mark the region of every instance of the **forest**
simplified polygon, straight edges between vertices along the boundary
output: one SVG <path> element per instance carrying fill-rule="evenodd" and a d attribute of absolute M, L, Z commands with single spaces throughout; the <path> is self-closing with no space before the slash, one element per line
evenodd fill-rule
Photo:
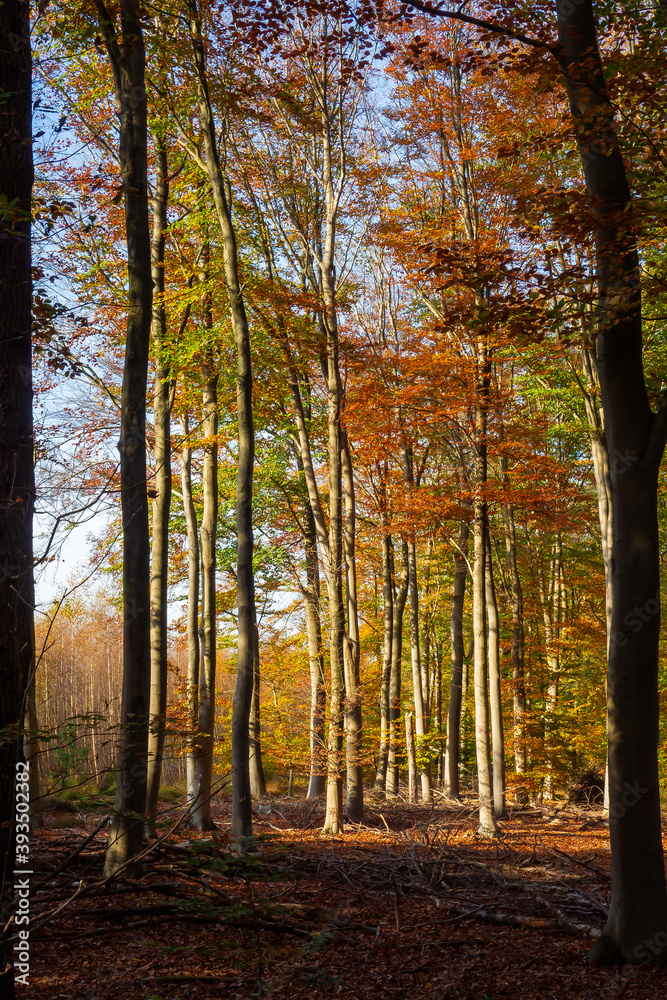
<path fill-rule="evenodd" d="M 6 0 L 0 7 L 0 607 L 0 843 L 3 860 L 0 998 L 32 997 L 403 997 L 415 991 L 444 998 L 664 996 L 667 960 L 665 643 L 660 613 L 667 558 L 664 452 L 667 436 L 666 153 L 667 5 L 597 0 L 449 3 L 437 0 Z"/>

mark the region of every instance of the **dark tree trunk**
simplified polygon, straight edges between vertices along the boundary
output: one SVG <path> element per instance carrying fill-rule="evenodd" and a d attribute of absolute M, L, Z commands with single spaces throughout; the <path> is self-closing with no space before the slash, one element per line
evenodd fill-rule
<path fill-rule="evenodd" d="M 657 415 L 652 412 L 647 396 L 642 363 L 641 282 L 629 187 L 613 121 L 614 109 L 606 94 L 591 0 L 574 4 L 557 0 L 560 56 L 593 216 L 596 221 L 595 236 L 599 305 L 597 361 L 611 469 L 612 533 L 612 623 L 607 678 L 610 826 L 612 861 L 612 897 L 604 935 L 591 951 L 592 962 L 663 962 L 667 961 L 667 902 L 662 844 L 658 768 L 658 655 L 660 624 L 659 538 L 657 516 L 657 478 L 667 432 L 667 406 L 664 397 Z M 615 455 L 627 458 L 627 463 L 613 463 Z"/>
<path fill-rule="evenodd" d="M 144 819 L 146 808 L 147 754 L 150 691 L 150 552 L 146 474 L 146 395 L 152 308 L 152 285 L 147 176 L 147 105 L 145 85 L 145 56 L 140 6 L 135 0 L 121 0 L 119 33 L 104 4 L 97 0 L 98 17 L 113 71 L 119 126 L 119 151 L 124 194 L 128 260 L 128 313 L 122 395 L 121 435 L 119 444 L 123 535 L 123 687 L 115 812 L 111 826 L 105 868 L 107 875 L 129 862 L 142 848 Z"/>
<path fill-rule="evenodd" d="M 155 357 L 154 417 L 155 496 L 152 503 L 152 534 L 150 606 L 151 677 L 147 796 L 146 808 L 148 833 L 155 836 L 155 818 L 157 814 L 165 736 L 167 700 L 167 611 L 169 524 L 172 484 L 171 480 L 170 401 L 170 367 L 164 358 L 167 329 L 167 320 L 164 302 L 164 259 L 169 189 L 167 154 L 163 136 L 155 136 L 154 151 L 156 175 L 153 211 L 152 262 L 153 296 L 152 332 Z"/>
<path fill-rule="evenodd" d="M 33 610 L 34 606 L 32 532 L 34 493 L 31 352 L 31 315 L 32 295 L 30 225 L 33 176 L 31 124 L 31 52 L 28 2 L 7 0 L 0 7 L 0 133 L 0 192 L 5 206 L 0 224 L 0 312 L 2 319 L 0 330 L 0 734 L 0 856 L 3 863 L 0 912 L 4 926 L 11 901 L 14 862 L 15 764 L 22 756 L 20 732 L 24 694 L 34 668 Z M 14 978 L 11 945 L 2 934 L 0 941 L 0 992 L 3 998 L 14 1000 Z"/>

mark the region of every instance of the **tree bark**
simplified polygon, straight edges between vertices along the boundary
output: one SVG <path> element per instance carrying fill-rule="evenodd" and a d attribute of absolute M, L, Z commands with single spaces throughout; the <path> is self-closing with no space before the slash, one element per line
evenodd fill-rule
<path fill-rule="evenodd" d="M 405 719 L 406 747 L 408 769 L 408 801 L 411 803 L 417 803 L 417 766 L 413 720 L 412 712 L 405 712 Z"/>
<path fill-rule="evenodd" d="M 203 392 L 202 428 L 204 439 L 204 454 L 202 479 L 203 493 L 203 509 L 200 536 L 202 584 L 201 633 L 202 642 L 199 689 L 198 731 L 195 754 L 195 797 L 191 810 L 189 824 L 192 828 L 202 831 L 216 829 L 210 810 L 213 779 L 213 756 L 215 728 L 217 638 L 216 615 L 216 550 L 218 507 L 218 403 L 217 394 L 218 378 L 210 349 L 206 347 L 206 355 L 202 365 L 205 381 Z M 212 324 L 209 294 L 205 291 L 205 305 L 206 323 L 210 331 Z"/>
<path fill-rule="evenodd" d="M 195 0 L 188 0 L 190 15 L 189 23 L 196 74 L 199 121 L 204 144 L 205 160 L 201 165 L 206 170 L 211 187 L 216 214 L 223 238 L 224 252 L 224 270 L 231 322 L 236 344 L 237 366 L 238 469 L 236 499 L 238 563 L 237 572 L 238 614 L 237 678 L 233 704 L 232 735 L 232 836 L 240 841 L 252 834 L 252 818 L 249 767 L 249 728 L 254 670 L 253 661 L 253 630 L 256 620 L 253 564 L 252 487 L 254 464 L 254 431 L 252 407 L 252 376 L 249 329 L 240 281 L 236 234 L 232 218 L 231 187 L 222 170 L 210 97 L 200 14 Z"/>
<path fill-rule="evenodd" d="M 380 713 L 380 741 L 375 786 L 380 791 L 384 792 L 386 788 L 389 742 L 390 687 L 392 668 L 393 614 L 394 589 L 393 584 L 393 542 L 383 518 L 382 557 L 384 618 L 383 633 L 383 657 L 379 705 Z"/>
<path fill-rule="evenodd" d="M 484 335 L 478 335 L 476 344 L 477 386 L 477 397 L 475 409 L 475 437 L 474 460 L 475 490 L 473 501 L 473 543 L 474 559 L 472 579 L 473 601 L 474 677 L 475 711 L 475 738 L 477 765 L 479 804 L 479 832 L 482 837 L 497 836 L 497 829 L 492 808 L 491 766 L 489 738 L 488 659 L 485 588 L 486 542 L 488 521 L 485 495 L 487 476 L 487 431 L 490 372 L 488 346 Z"/>
<path fill-rule="evenodd" d="M 400 576 L 396 581 L 393 602 L 392 637 L 392 657 L 389 693 L 389 744 L 386 787 L 386 797 L 395 797 L 399 790 L 399 768 L 398 763 L 399 741 L 399 721 L 401 713 L 401 684 L 403 629 L 403 617 L 409 586 L 407 541 L 403 540 L 402 547 L 402 567 Z"/>
<path fill-rule="evenodd" d="M 8 0 L 0 6 L 0 92 L 4 96 L 0 108 L 0 191 L 4 206 L 0 226 L 0 407 L 0 734 L 0 852 L 2 863 L 0 917 L 4 927 L 12 905 L 15 829 L 15 763 L 22 758 L 20 727 L 25 709 L 24 695 L 34 670 L 33 516 L 35 493 L 33 458 L 32 377 L 31 328 L 32 321 L 31 200 L 33 182 L 31 88 L 30 6 L 22 0 Z M 9 1000 L 15 997 L 12 943 L 8 940 L 14 927 L 0 936 L 0 993 Z"/>
<path fill-rule="evenodd" d="M 196 734 L 198 730 L 198 694 L 200 678 L 199 607 L 199 566 L 200 562 L 199 539 L 195 508 L 192 493 L 192 478 L 191 474 L 192 452 L 189 442 L 188 419 L 186 415 L 182 419 L 183 444 L 181 454 L 181 477 L 183 504 L 188 546 L 187 646 L 188 650 L 187 685 L 186 690 L 189 737 L 191 748 L 186 757 L 186 803 L 191 806 L 196 797 Z"/>
<path fill-rule="evenodd" d="M 345 500 L 344 547 L 348 627 L 344 652 L 346 700 L 346 717 L 347 781 L 345 815 L 350 822 L 360 823 L 364 821 L 363 772 L 362 759 L 363 745 L 360 673 L 360 651 L 357 598 L 356 554 L 355 550 L 356 520 L 354 484 L 351 459 L 347 434 L 343 431 L 341 435 L 342 443 L 342 476 Z"/>
<path fill-rule="evenodd" d="M 311 701 L 310 714 L 310 772 L 307 799 L 316 798 L 325 792 L 326 760 L 325 725 L 326 705 L 326 692 L 320 609 L 320 584 L 315 521 L 309 497 L 307 494 L 304 498 L 304 544 L 306 568 L 306 588 L 304 598 L 309 656 Z"/>
<path fill-rule="evenodd" d="M 500 658 L 500 630 L 490 540 L 487 526 L 487 542 L 485 568 L 485 590 L 488 624 L 489 687 L 490 695 L 493 772 L 493 811 L 496 819 L 506 818 L 506 792 L 505 761 Z"/>
<path fill-rule="evenodd" d="M 260 684 L 260 656 L 259 633 L 256 625 L 254 631 L 254 667 L 252 700 L 249 724 L 249 761 L 251 794 L 254 799 L 258 799 L 266 795 L 266 788 L 261 749 Z"/>
<path fill-rule="evenodd" d="M 470 531 L 470 524 L 466 521 L 461 519 L 459 533 L 458 546 L 454 553 L 454 576 L 450 619 L 451 653 L 450 689 L 448 711 L 446 760 L 445 767 L 445 789 L 449 799 L 460 800 L 459 773 L 461 718 L 463 698 L 463 671 L 465 654 L 463 632 L 463 616 L 466 580 L 468 571 L 467 555 Z"/>
<path fill-rule="evenodd" d="M 621 151 L 613 123 L 614 109 L 606 94 L 591 0 L 576 4 L 557 0 L 560 56 L 593 216 L 596 220 L 595 243 L 599 306 L 597 361 L 609 455 L 626 457 L 629 464 L 622 469 L 611 465 L 612 533 L 612 622 L 607 675 L 610 824 L 612 860 L 612 896 L 604 935 L 589 954 L 593 962 L 665 962 L 667 958 L 667 901 L 662 844 L 657 754 L 658 740 L 658 654 L 660 623 L 659 539 L 657 513 L 657 478 L 667 433 L 667 406 L 663 397 L 658 414 L 652 412 L 647 395 L 642 363 L 641 286 L 636 239 L 632 229 L 631 198 Z"/>
<path fill-rule="evenodd" d="M 512 617 L 511 662 L 513 690 L 513 732 L 515 767 L 515 775 L 524 775 L 526 768 L 525 718 L 526 710 L 525 675 L 525 639 L 523 613 L 523 591 L 518 568 L 514 506 L 510 503 L 503 505 L 503 521 L 504 527 L 507 565 L 511 588 L 510 601 Z M 507 459 L 503 456 L 501 463 L 504 484 L 509 488 L 509 476 Z M 523 800 L 525 793 L 517 784 L 516 795 L 519 801 Z"/>
<path fill-rule="evenodd" d="M 128 260 L 128 312 L 122 394 L 121 436 L 119 441 L 123 538 L 123 683 L 120 743 L 117 768 L 117 792 L 104 871 L 109 875 L 133 859 L 142 849 L 146 801 L 147 755 L 150 689 L 150 550 L 146 480 L 146 397 L 152 306 L 151 245 L 149 227 L 147 172 L 147 105 L 145 85 L 145 55 L 140 6 L 135 0 L 120 0 L 120 34 L 102 1 L 96 0 L 100 26 L 112 67 L 119 124 L 119 150 L 124 199 Z M 136 866 L 128 867 L 125 874 L 136 874 Z"/>
<path fill-rule="evenodd" d="M 0 191 L 4 206 L 0 226 L 0 484 L 0 734 L 0 855 L 3 864 L 0 891 L 0 917 L 3 928 L 13 908 L 16 762 L 22 759 L 21 723 L 25 707 L 24 696 L 34 670 L 33 517 L 35 494 L 33 457 L 32 378 L 31 328 L 32 322 L 31 199 L 33 182 L 31 76 L 30 5 L 22 0 L 8 0 L 0 6 L 0 138 Z M 0 994 L 10 1000 L 15 997 L 13 960 L 12 927 L 0 935 Z"/>
<path fill-rule="evenodd" d="M 170 368 L 164 357 L 167 332 L 167 320 L 164 302 L 164 262 L 169 190 L 167 152 L 163 136 L 155 136 L 153 142 L 156 175 L 153 209 L 152 258 L 153 299 L 152 330 L 155 358 L 154 415 L 155 496 L 152 503 L 152 533 L 150 599 L 151 684 L 150 701 L 150 725 L 148 743 L 147 808 L 147 833 L 155 837 L 155 818 L 157 814 L 165 736 L 167 700 L 167 614 L 169 523 L 171 499 Z"/>

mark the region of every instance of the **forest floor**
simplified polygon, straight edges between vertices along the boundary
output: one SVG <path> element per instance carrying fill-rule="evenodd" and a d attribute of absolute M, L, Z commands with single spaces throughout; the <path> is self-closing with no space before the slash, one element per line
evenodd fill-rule
<path fill-rule="evenodd" d="M 433 807 L 384 802 L 369 803 L 365 826 L 348 825 L 343 836 L 322 835 L 323 804 L 274 798 L 255 807 L 255 835 L 245 855 L 235 855 L 229 843 L 230 804 L 217 799 L 212 811 L 220 831 L 205 836 L 180 829 L 157 844 L 144 860 L 141 878 L 101 882 L 105 842 L 103 802 L 75 817 L 46 813 L 45 829 L 31 837 L 31 920 L 29 985 L 16 988 L 20 1000 L 162 1000 L 343 998 L 347 1000 L 429 998 L 440 1000 L 569 1000 L 575 998 L 663 1000 L 667 993 L 667 972 L 644 967 L 590 968 L 584 959 L 595 935 L 603 926 L 610 893 L 608 828 L 596 814 L 576 808 L 516 811 L 502 825 L 502 838 L 490 843 L 478 839 L 474 805 L 437 804 Z M 69 900 L 50 921 L 41 920 Z"/>

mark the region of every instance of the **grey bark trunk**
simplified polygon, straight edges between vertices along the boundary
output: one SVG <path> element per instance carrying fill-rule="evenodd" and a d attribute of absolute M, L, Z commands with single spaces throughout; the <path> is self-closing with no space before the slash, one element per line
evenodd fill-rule
<path fill-rule="evenodd" d="M 384 792 L 386 788 L 389 742 L 389 726 L 390 686 L 392 667 L 393 607 L 394 590 L 392 581 L 393 571 L 393 546 L 391 535 L 387 533 L 387 527 L 383 522 L 382 556 L 384 619 L 383 632 L 383 658 L 379 704 L 380 714 L 380 741 L 375 786 L 380 791 Z"/>
<path fill-rule="evenodd" d="M 258 799 L 266 795 L 266 788 L 261 749 L 261 728 L 260 667 L 260 656 L 259 633 L 256 625 L 254 631 L 254 667 L 252 700 L 249 724 L 249 761 L 251 794 L 254 799 Z"/>
<path fill-rule="evenodd" d="M 406 746 L 408 769 L 408 799 L 410 803 L 417 803 L 417 765 L 415 745 L 415 739 L 412 712 L 405 712 L 405 719 Z"/>
<path fill-rule="evenodd" d="M 128 260 L 128 312 L 122 394 L 121 434 L 119 443 L 123 537 L 123 681 L 120 741 L 117 766 L 117 793 L 106 856 L 105 874 L 112 874 L 127 863 L 126 875 L 136 874 L 138 867 L 128 864 L 141 850 L 143 842 L 143 820 L 146 809 L 147 752 L 150 690 L 150 551 L 146 481 L 146 397 L 152 305 L 151 248 L 149 226 L 147 172 L 147 106 L 145 84 L 145 55 L 140 8 L 136 0 L 121 0 L 119 34 L 102 2 L 96 2 L 101 30 L 113 70 L 119 127 L 119 154 L 123 184 Z"/>
<path fill-rule="evenodd" d="M 167 699 L 167 594 L 169 523 L 171 499 L 170 384 L 170 366 L 164 359 L 167 322 L 164 300 L 164 263 L 169 189 L 167 153 L 163 137 L 155 136 L 153 142 L 156 176 L 153 204 L 152 268 L 153 291 L 152 332 L 155 357 L 154 422 L 155 496 L 152 502 L 152 530 L 150 604 L 151 680 L 146 814 L 148 834 L 154 836 L 165 738 Z"/>
<path fill-rule="evenodd" d="M 364 821 L 363 772 L 362 761 L 363 746 L 362 715 L 360 676 L 360 650 L 357 599 L 356 555 L 355 548 L 356 525 L 355 495 L 352 465 L 347 434 L 343 430 L 341 434 L 342 444 L 342 477 L 345 501 L 344 551 L 348 626 L 344 652 L 346 700 L 346 756 L 347 780 L 345 814 L 351 822 L 360 823 Z"/>
<path fill-rule="evenodd" d="M 487 520 L 487 504 L 484 495 L 487 478 L 487 430 L 490 371 L 488 348 L 484 335 L 480 335 L 477 340 L 477 399 L 475 411 L 475 440 L 474 459 L 475 493 L 473 501 L 473 543 L 474 559 L 472 579 L 473 601 L 474 679 L 475 711 L 475 740 L 477 764 L 479 804 L 479 834 L 484 837 L 497 836 L 497 828 L 492 808 L 493 798 L 492 793 L 489 733 L 488 662 L 486 619 L 485 582 Z"/>
<path fill-rule="evenodd" d="M 304 543 L 306 567 L 306 589 L 304 597 L 309 656 L 311 705 L 310 710 L 310 772 L 307 798 L 317 798 L 325 792 L 326 760 L 325 725 L 326 707 L 326 693 L 320 609 L 320 584 L 315 521 L 309 499 L 307 495 L 304 499 L 304 518 L 305 530 Z"/>
<path fill-rule="evenodd" d="M 214 369 L 213 359 L 209 356 L 203 365 L 205 383 L 203 391 L 202 426 L 204 441 L 204 454 L 202 480 L 203 492 L 203 509 L 200 536 L 200 546 L 202 581 L 201 641 L 198 717 L 198 731 L 195 750 L 195 794 L 190 813 L 189 826 L 201 831 L 216 829 L 211 814 L 211 803 L 213 779 L 213 758 L 215 727 L 215 702 L 217 645 L 216 612 L 216 550 L 218 507 L 218 432 L 217 393 L 218 377 Z M 205 309 L 208 325 L 211 321 L 209 302 Z"/>
<path fill-rule="evenodd" d="M 525 639 L 523 605 L 523 591 L 518 568 L 514 506 L 510 503 L 503 505 L 503 521 L 505 533 L 506 559 L 511 588 L 510 599 L 512 618 L 511 663 L 513 691 L 513 732 L 515 771 L 516 775 L 524 775 L 526 767 L 525 717 L 526 711 L 525 676 Z M 507 459 L 502 457 L 503 483 L 509 487 L 509 476 Z M 525 791 L 517 785 L 516 795 L 520 802 L 525 798 Z"/>
<path fill-rule="evenodd" d="M 458 546 L 454 553 L 454 574 L 450 621 L 451 649 L 451 663 L 445 771 L 445 791 L 449 798 L 456 800 L 460 799 L 459 775 L 461 720 L 463 697 L 463 674 L 465 654 L 463 632 L 463 615 L 468 567 L 467 558 L 470 530 L 469 522 L 462 520 L 460 524 Z"/>
<path fill-rule="evenodd" d="M 252 376 L 249 329 L 240 282 L 236 234 L 232 218 L 231 188 L 222 170 L 208 85 L 205 51 L 201 27 L 201 18 L 195 0 L 190 0 L 190 31 L 196 72 L 199 119 L 206 159 L 205 165 L 211 187 L 216 214 L 223 238 L 224 252 L 224 269 L 231 322 L 236 344 L 237 367 L 238 470 L 236 500 L 238 563 L 237 568 L 238 617 L 237 676 L 233 704 L 232 733 L 232 836 L 240 842 L 252 834 L 252 818 L 249 769 L 249 726 L 253 681 L 253 630 L 256 620 L 253 564 L 252 489 L 254 462 L 254 431 L 252 407 Z"/>
<path fill-rule="evenodd" d="M 403 539 L 402 548 L 402 567 L 400 576 L 396 580 L 393 604 L 392 633 L 392 656 L 389 692 L 389 743 L 386 788 L 386 797 L 395 797 L 399 790 L 399 774 L 398 755 L 400 746 L 399 741 L 399 722 L 401 714 L 401 680 L 403 633 L 403 617 L 409 586 L 407 542 Z"/>
<path fill-rule="evenodd" d="M 188 551 L 187 641 L 188 657 L 186 691 L 190 749 L 186 757 L 186 803 L 191 806 L 196 797 L 196 735 L 198 731 L 198 699 L 200 663 L 199 624 L 199 566 L 200 562 L 199 539 L 195 508 L 192 494 L 191 459 L 192 451 L 189 444 L 188 419 L 185 415 L 182 419 L 183 444 L 181 454 L 181 481 L 184 513 L 186 525 Z"/>
<path fill-rule="evenodd" d="M 500 660 L 500 630 L 490 540 L 487 532 L 487 542 L 485 568 L 485 593 L 487 609 L 488 629 L 489 682 L 491 719 L 493 774 L 493 811 L 496 819 L 506 818 L 506 792 L 505 759 Z"/>

